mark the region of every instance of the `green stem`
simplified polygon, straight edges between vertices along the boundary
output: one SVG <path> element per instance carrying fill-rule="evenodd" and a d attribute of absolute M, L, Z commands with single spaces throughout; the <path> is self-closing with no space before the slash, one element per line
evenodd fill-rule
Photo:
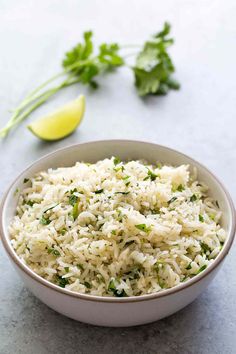
<path fill-rule="evenodd" d="M 124 49 L 135 48 L 139 48 L 140 50 L 141 46 L 142 45 L 132 44 L 126 44 L 128 45 L 124 45 L 120 46 L 120 49 Z"/>
<path fill-rule="evenodd" d="M 80 81 L 80 79 L 79 78 L 72 80 L 71 81 L 71 77 L 69 78 L 59 85 L 55 87 L 50 89 L 39 96 L 38 95 L 37 101 L 21 114 L 13 121 L 11 122 L 9 121 L 7 125 L 3 128 L 0 131 L 0 136 L 5 137 L 12 128 L 27 118 L 31 112 L 32 112 L 37 108 L 47 101 L 50 97 L 57 93 L 60 89 L 74 84 Z"/>
<path fill-rule="evenodd" d="M 73 64 L 67 67 L 66 69 L 59 73 L 55 75 L 40 85 L 26 96 L 26 98 L 21 102 L 19 106 L 18 106 L 13 110 L 13 114 L 9 122 L 10 124 L 16 120 L 18 116 L 21 112 L 24 109 L 35 100 L 41 97 L 42 93 L 38 95 L 34 95 L 43 89 L 43 88 L 60 77 L 67 74 L 72 70 L 81 67 L 90 63 L 95 59 L 93 58 L 88 59 L 90 60 L 84 60 Z"/>
<path fill-rule="evenodd" d="M 90 63 L 91 63 L 92 60 L 93 62 L 93 58 L 89 60 L 85 60 L 77 62 L 69 66 L 61 72 L 55 75 L 40 85 L 30 93 L 26 96 L 26 100 L 28 98 L 32 98 L 32 96 L 50 83 L 55 80 L 64 75 L 68 74 L 71 70 L 81 67 Z"/>
<path fill-rule="evenodd" d="M 28 94 L 25 98 L 23 102 L 26 101 L 28 100 L 26 99 L 32 99 L 32 96 L 46 86 L 53 81 L 64 75 L 65 75 L 66 72 L 64 71 L 61 72 L 53 76 L 49 79 L 45 81 L 45 82 L 41 84 L 35 89 Z M 21 106 L 20 104 L 19 108 Z"/>
<path fill-rule="evenodd" d="M 130 53 L 128 54 L 123 56 L 124 59 L 129 57 L 134 56 L 138 54 L 138 52 L 132 52 L 134 53 Z"/>

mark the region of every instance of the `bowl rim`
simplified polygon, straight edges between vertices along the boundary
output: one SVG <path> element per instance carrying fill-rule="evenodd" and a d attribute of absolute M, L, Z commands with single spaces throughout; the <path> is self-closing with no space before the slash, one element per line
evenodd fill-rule
<path fill-rule="evenodd" d="M 178 293 L 180 291 L 188 288 L 195 284 L 204 278 L 218 266 L 224 259 L 228 253 L 232 245 L 235 236 L 236 228 L 236 215 L 234 205 L 231 197 L 221 181 L 206 167 L 201 163 L 189 156 L 175 149 L 159 144 L 139 140 L 121 139 L 106 139 L 102 140 L 97 140 L 74 144 L 60 148 L 41 157 L 26 167 L 14 180 L 9 186 L 2 199 L 0 207 L 0 236 L 5 250 L 12 261 L 25 273 L 33 280 L 50 289 L 62 295 L 66 295 L 83 300 L 90 301 L 112 303 L 124 303 L 146 301 L 153 300 Z M 171 153 L 176 153 L 180 155 L 184 158 L 190 159 L 193 165 L 197 164 L 215 180 L 222 189 L 229 204 L 231 216 L 231 223 L 229 233 L 223 248 L 212 264 L 209 265 L 206 270 L 192 278 L 185 283 L 182 283 L 174 287 L 155 293 L 120 298 L 77 293 L 52 283 L 33 272 L 30 268 L 21 261 L 10 244 L 10 241 L 4 231 L 4 224 L 3 215 L 6 204 L 6 200 L 13 186 L 25 173 L 44 160 L 54 156 L 67 150 L 73 149 L 82 145 L 101 144 L 105 143 L 129 143 L 133 144 L 135 143 L 151 145 L 155 147 L 167 150 Z"/>

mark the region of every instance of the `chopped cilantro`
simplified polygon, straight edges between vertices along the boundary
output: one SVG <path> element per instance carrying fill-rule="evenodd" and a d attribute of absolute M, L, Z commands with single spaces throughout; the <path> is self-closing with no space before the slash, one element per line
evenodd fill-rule
<path fill-rule="evenodd" d="M 28 182 L 30 180 L 28 178 L 24 178 L 23 182 L 24 184 Z"/>
<path fill-rule="evenodd" d="M 69 271 L 69 267 L 64 267 L 65 272 L 68 273 Z"/>
<path fill-rule="evenodd" d="M 69 191 L 71 195 L 75 193 L 76 192 L 78 192 L 77 188 L 73 188 L 75 189 Z"/>
<path fill-rule="evenodd" d="M 177 196 L 176 198 L 175 196 L 171 198 L 168 202 L 168 204 L 172 204 L 171 203 L 177 200 Z"/>
<path fill-rule="evenodd" d="M 187 281 L 185 280 L 189 277 L 185 276 L 184 277 L 181 281 L 182 282 Z"/>
<path fill-rule="evenodd" d="M 115 285 L 114 280 L 111 280 L 108 287 L 108 290 L 115 291 L 116 289 Z"/>
<path fill-rule="evenodd" d="M 202 249 L 204 253 L 209 252 L 207 251 L 211 252 L 211 249 L 210 248 L 206 243 L 202 242 L 200 244 Z"/>
<path fill-rule="evenodd" d="M 113 193 L 116 194 L 128 195 L 130 192 L 122 192 L 118 191 L 118 192 Z"/>
<path fill-rule="evenodd" d="M 85 287 L 89 289 L 93 288 L 92 287 L 92 285 L 88 282 L 85 281 L 84 284 Z"/>
<path fill-rule="evenodd" d="M 60 204 L 58 202 L 57 204 L 48 208 L 44 211 L 42 216 L 40 220 L 40 224 L 45 225 L 46 225 L 50 224 L 51 220 L 50 221 L 49 217 L 46 217 L 45 214 L 47 211 L 51 210 L 57 206 L 58 205 Z"/>
<path fill-rule="evenodd" d="M 147 225 L 145 224 L 138 224 L 134 226 L 136 227 L 136 228 L 147 233 L 151 231 L 151 226 L 147 227 Z"/>
<path fill-rule="evenodd" d="M 120 163 L 121 161 L 118 157 L 114 157 L 114 158 L 113 162 L 115 166 L 116 165 Z"/>
<path fill-rule="evenodd" d="M 190 197 L 190 201 L 193 202 L 197 200 L 197 196 L 194 194 Z"/>
<path fill-rule="evenodd" d="M 154 209 L 153 210 L 152 208 L 151 213 L 155 215 L 156 214 L 160 214 L 160 209 L 158 208 Z"/>
<path fill-rule="evenodd" d="M 60 230 L 59 233 L 64 236 L 67 230 L 64 228 Z"/>
<path fill-rule="evenodd" d="M 224 244 L 224 242 L 220 242 L 220 250 L 223 248 Z"/>
<path fill-rule="evenodd" d="M 123 173 L 124 169 L 124 166 L 123 165 L 116 168 L 113 168 L 114 171 L 117 172 L 121 170 Z"/>
<path fill-rule="evenodd" d="M 190 270 L 192 267 L 191 263 L 192 263 L 191 261 L 185 269 L 188 270 Z"/>
<path fill-rule="evenodd" d="M 75 203 L 73 207 L 72 214 L 73 219 L 76 220 L 77 216 L 78 218 L 79 212 L 78 207 L 78 203 Z"/>
<path fill-rule="evenodd" d="M 108 286 L 108 290 L 109 290 L 117 297 L 125 297 L 126 295 L 125 291 L 123 289 L 121 290 L 117 290 L 115 284 L 114 280 L 111 280 Z"/>
<path fill-rule="evenodd" d="M 77 264 L 77 268 L 81 270 L 84 270 L 83 266 L 81 264 Z"/>
<path fill-rule="evenodd" d="M 183 185 L 181 184 L 177 187 L 177 191 L 181 192 L 185 189 Z"/>
<path fill-rule="evenodd" d="M 31 200 L 27 200 L 29 201 L 25 202 L 25 204 L 30 206 L 31 207 L 36 203 L 38 202 Z"/>
<path fill-rule="evenodd" d="M 128 246 L 136 242 L 133 240 L 132 240 L 127 242 L 126 241 L 125 246 Z"/>
<path fill-rule="evenodd" d="M 122 214 L 121 210 L 117 209 L 116 211 L 117 211 L 118 220 L 121 221 L 122 219 Z"/>
<path fill-rule="evenodd" d="M 159 272 L 159 270 L 163 265 L 164 263 L 162 261 L 158 261 L 153 265 L 155 266 L 153 266 L 156 271 Z"/>
<path fill-rule="evenodd" d="M 111 233 L 112 235 L 116 235 L 116 230 L 112 230 Z"/>
<path fill-rule="evenodd" d="M 65 288 L 66 285 L 69 284 L 69 280 L 66 278 L 64 278 L 60 276 L 56 277 L 58 278 L 58 285 L 63 288 Z"/>
<path fill-rule="evenodd" d="M 19 188 L 16 188 L 15 193 L 14 191 L 14 196 L 16 196 L 19 192 Z"/>
<path fill-rule="evenodd" d="M 98 230 L 101 230 L 104 224 L 105 223 L 101 223 L 98 227 Z"/>
<path fill-rule="evenodd" d="M 148 179 L 151 179 L 149 180 L 154 181 L 158 176 L 158 175 L 154 173 L 154 172 L 149 169 L 148 168 L 148 173 L 147 177 L 144 178 L 144 182 L 145 181 Z"/>
<path fill-rule="evenodd" d="M 45 225 L 46 225 L 50 224 L 51 220 L 49 218 L 45 218 L 44 215 L 43 215 L 40 220 L 40 224 Z"/>
<path fill-rule="evenodd" d="M 70 205 L 73 206 L 73 207 L 71 214 L 72 218 L 73 216 L 73 220 L 77 220 L 75 219 L 77 218 L 79 214 L 78 205 L 79 198 L 73 193 L 78 192 L 77 188 L 74 188 L 74 189 L 70 191 L 69 202 Z"/>
<path fill-rule="evenodd" d="M 104 189 L 100 189 L 93 192 L 96 194 L 100 194 L 103 193 Z"/>
<path fill-rule="evenodd" d="M 199 220 L 200 222 L 204 222 L 204 218 L 200 213 L 199 215 Z"/>
<path fill-rule="evenodd" d="M 74 204 L 78 202 L 78 196 L 77 196 L 74 194 L 73 194 L 69 196 L 69 204 L 73 206 L 74 206 Z"/>
<path fill-rule="evenodd" d="M 60 204 L 58 203 L 46 209 L 43 213 L 45 213 L 50 210 L 51 210 Z"/>
<path fill-rule="evenodd" d="M 197 272 L 196 275 L 200 273 L 207 268 L 207 265 L 204 265 L 201 267 L 200 268 Z"/>
<path fill-rule="evenodd" d="M 165 288 L 165 283 L 162 281 L 161 280 L 159 276 L 157 276 L 157 280 L 159 285 L 161 288 L 161 289 Z"/>
<path fill-rule="evenodd" d="M 134 267 L 134 268 L 127 272 L 122 275 L 127 276 L 129 277 L 127 278 L 131 280 L 138 279 L 140 278 L 140 273 L 139 275 L 140 269 L 136 267 Z"/>
<path fill-rule="evenodd" d="M 52 254 L 56 256 L 60 256 L 60 255 L 59 251 L 55 249 L 52 247 L 53 248 L 48 248 L 47 251 L 49 254 Z"/>

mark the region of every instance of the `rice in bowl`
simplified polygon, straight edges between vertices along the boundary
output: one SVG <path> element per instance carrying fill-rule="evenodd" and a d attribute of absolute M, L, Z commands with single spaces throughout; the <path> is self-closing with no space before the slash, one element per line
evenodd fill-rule
<path fill-rule="evenodd" d="M 190 174 L 188 165 L 174 166 L 148 165 L 141 161 L 122 162 L 115 157 L 90 164 L 79 162 L 74 166 L 41 172 L 29 180 L 25 180 L 25 187 L 20 193 L 16 215 L 10 224 L 10 234 L 13 247 L 24 263 L 40 276 L 60 286 L 76 292 L 102 296 L 135 296 L 162 291 L 184 282 L 203 271 L 212 263 L 222 248 L 226 235 L 220 224 L 221 214 L 218 203 L 208 196 L 206 186 L 198 182 L 195 176 Z"/>

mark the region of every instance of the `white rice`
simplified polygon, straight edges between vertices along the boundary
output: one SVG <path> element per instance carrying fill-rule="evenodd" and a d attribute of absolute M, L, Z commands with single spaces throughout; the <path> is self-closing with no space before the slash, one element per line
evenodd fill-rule
<path fill-rule="evenodd" d="M 191 176 L 187 164 L 176 167 L 147 165 L 140 161 L 120 162 L 116 157 L 91 164 L 78 162 L 74 167 L 51 169 L 38 174 L 25 183 L 25 188 L 20 193 L 16 214 L 10 225 L 11 242 L 18 256 L 36 273 L 49 281 L 76 292 L 104 296 L 135 296 L 162 291 L 175 286 L 189 279 L 205 269 L 219 253 L 225 240 L 225 232 L 219 224 L 221 215 L 218 203 L 207 196 L 207 187 Z"/>

